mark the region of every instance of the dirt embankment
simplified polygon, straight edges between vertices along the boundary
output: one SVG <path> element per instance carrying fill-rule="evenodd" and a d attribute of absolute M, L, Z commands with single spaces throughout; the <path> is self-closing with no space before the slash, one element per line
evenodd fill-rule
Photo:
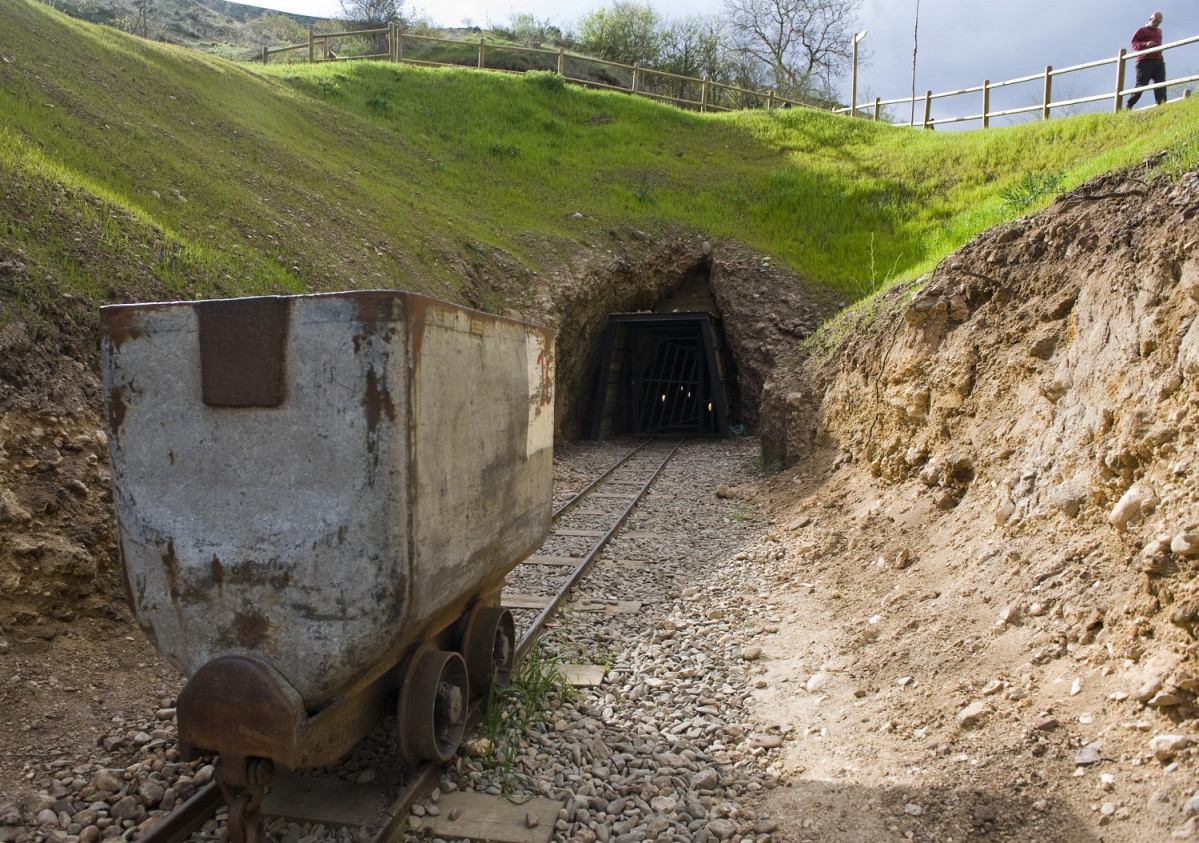
<path fill-rule="evenodd" d="M 775 808 L 797 819 L 795 839 L 856 840 L 910 831 L 920 840 L 986 832 L 1005 839 L 1032 839 L 1066 826 L 1077 830 L 1068 840 L 1149 840 L 1196 836 L 1195 745 L 1199 740 L 1199 495 L 1196 426 L 1199 415 L 1199 174 L 1168 184 L 1139 172 L 1101 179 L 1061 198 L 1045 213 L 993 230 L 942 262 L 934 274 L 860 309 L 852 332 L 821 361 L 777 372 L 765 389 L 762 434 L 766 457 L 796 464 L 767 484 L 777 526 L 762 550 L 793 613 L 782 626 L 759 710 L 797 727 L 788 751 L 801 789 L 782 792 Z"/>

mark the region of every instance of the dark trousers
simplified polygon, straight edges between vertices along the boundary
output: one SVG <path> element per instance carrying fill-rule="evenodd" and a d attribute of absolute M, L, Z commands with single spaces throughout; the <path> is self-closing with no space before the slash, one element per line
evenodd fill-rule
<path fill-rule="evenodd" d="M 1154 83 L 1164 83 L 1166 78 L 1164 59 L 1143 58 L 1136 61 L 1136 87 L 1141 87 Z M 1160 105 L 1166 101 L 1166 88 L 1163 86 L 1153 89 L 1156 104 Z M 1127 108 L 1131 109 L 1139 99 L 1142 92 L 1139 91 L 1129 96 L 1127 103 Z"/>

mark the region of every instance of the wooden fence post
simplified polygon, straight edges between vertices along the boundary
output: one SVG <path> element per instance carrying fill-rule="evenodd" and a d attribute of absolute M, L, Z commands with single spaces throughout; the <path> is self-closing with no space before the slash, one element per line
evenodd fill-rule
<path fill-rule="evenodd" d="M 640 70 L 640 62 L 636 62 L 633 67 L 631 89 L 631 93 L 636 93 L 638 86 L 638 78 Z"/>
<path fill-rule="evenodd" d="M 774 90 L 770 89 L 768 93 L 767 110 L 773 110 L 774 106 Z"/>
<path fill-rule="evenodd" d="M 926 94 L 924 105 L 924 110 L 922 128 L 928 129 L 930 125 L 931 105 L 931 97 L 932 93 L 930 89 Z"/>
<path fill-rule="evenodd" d="M 322 60 L 328 60 L 330 53 L 330 44 L 328 36 L 325 36 L 323 40 L 322 55 Z"/>
<path fill-rule="evenodd" d="M 480 37 L 479 41 L 478 58 L 478 69 L 484 69 L 484 38 Z"/>
<path fill-rule="evenodd" d="M 1121 93 L 1124 87 L 1125 75 L 1125 57 L 1127 50 L 1120 48 L 1117 58 L 1117 73 L 1116 88 L 1114 98 L 1115 105 L 1114 110 L 1116 114 L 1120 111 L 1122 104 L 1122 98 Z"/>
<path fill-rule="evenodd" d="M 989 80 L 984 79 L 982 88 L 983 98 L 982 121 L 982 127 L 985 129 L 989 128 L 989 108 L 990 86 Z"/>
<path fill-rule="evenodd" d="M 395 61 L 395 42 L 396 24 L 393 22 L 388 22 L 388 61 Z"/>
<path fill-rule="evenodd" d="M 403 33 L 397 30 L 396 57 L 397 62 L 403 62 Z"/>
<path fill-rule="evenodd" d="M 873 116 L 874 121 L 878 122 L 880 118 L 880 108 L 881 98 L 876 96 L 874 103 Z"/>
<path fill-rule="evenodd" d="M 265 66 L 268 63 L 269 55 L 268 49 L 265 45 L 262 50 L 262 62 Z"/>
<path fill-rule="evenodd" d="M 1052 82 L 1052 66 L 1046 66 L 1044 80 L 1044 90 L 1042 116 L 1046 121 L 1050 116 L 1051 92 Z"/>
<path fill-rule="evenodd" d="M 565 48 L 560 46 L 558 57 L 558 62 L 557 71 L 559 76 L 565 76 Z"/>
<path fill-rule="evenodd" d="M 315 61 L 315 37 L 314 28 L 310 26 L 309 31 L 309 62 L 312 63 Z"/>
<path fill-rule="evenodd" d="M 701 112 L 706 112 L 709 94 L 709 77 L 705 76 L 703 80 L 701 94 Z"/>

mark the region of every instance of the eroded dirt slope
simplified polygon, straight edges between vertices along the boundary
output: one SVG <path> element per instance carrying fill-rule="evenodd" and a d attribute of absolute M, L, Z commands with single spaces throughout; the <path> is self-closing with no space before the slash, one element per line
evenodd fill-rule
<path fill-rule="evenodd" d="M 1195 836 L 1199 670 L 1199 583 L 1199 511 L 1195 427 L 1199 412 L 1199 177 L 1151 181 L 1139 172 L 1096 181 L 1060 199 L 1046 212 L 990 232 L 943 262 L 932 277 L 887 295 L 859 314 L 856 330 L 824 359 L 780 373 L 768 384 L 763 437 L 768 458 L 796 462 L 763 490 L 775 527 L 751 553 L 774 570 L 784 623 L 767 649 L 758 713 L 792 727 L 786 749 L 793 785 L 772 794 L 773 815 L 788 818 L 792 840 L 938 839 L 1060 839 L 1063 823 L 1078 841 L 1190 839 Z"/>

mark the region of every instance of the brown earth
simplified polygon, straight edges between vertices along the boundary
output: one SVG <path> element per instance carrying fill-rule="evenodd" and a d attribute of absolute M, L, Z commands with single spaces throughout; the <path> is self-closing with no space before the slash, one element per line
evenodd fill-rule
<path fill-rule="evenodd" d="M 1058 200 L 1046 213 L 990 231 L 942 263 L 934 274 L 861 308 L 851 334 L 818 365 L 779 371 L 768 386 L 763 437 L 767 457 L 799 462 L 764 485 L 777 527 L 759 551 L 775 561 L 776 601 L 790 611 L 771 647 L 757 713 L 795 727 L 786 751 L 795 786 L 773 792 L 767 813 L 791 820 L 790 840 L 1060 839 L 1063 818 L 1076 841 L 1151 841 L 1195 837 L 1197 711 L 1199 508 L 1195 426 L 1199 416 L 1199 177 L 1192 173 L 1177 184 L 1147 183 L 1136 173 L 1102 179 Z"/>
<path fill-rule="evenodd" d="M 934 274 L 856 308 L 839 340 L 798 364 L 797 344 L 834 305 L 807 301 L 793 278 L 741 247 L 680 236 L 666 243 L 632 232 L 534 287 L 518 310 L 559 326 L 566 434 L 579 429 L 604 313 L 649 307 L 699 266 L 708 272 L 737 358 L 741 393 L 752 421 L 759 396 L 765 463 L 792 466 L 763 480 L 757 495 L 774 524 L 748 552 L 768 565 L 785 617 L 766 649 L 757 716 L 791 726 L 784 748 L 791 786 L 770 792 L 765 811 L 785 821 L 779 840 L 966 839 L 1035 840 L 1074 827 L 1073 841 L 1147 841 L 1197 833 L 1185 812 L 1196 774 L 1199 595 L 1191 570 L 1199 550 L 1199 494 L 1194 481 L 1199 365 L 1199 177 L 1150 181 L 1144 171 L 1109 176 L 1059 199 L 1048 211 L 989 232 L 943 262 Z M 169 707 L 179 682 L 139 635 L 123 605 L 116 562 L 94 347 L 86 337 L 92 319 L 65 300 L 36 324 L 10 326 L 0 343 L 0 615 L 0 796 L 29 793 L 47 764 L 105 736 L 113 724 Z M 21 278 L 20 256 L 0 254 L 0 280 Z M 118 763 L 127 746 L 99 746 Z"/>

